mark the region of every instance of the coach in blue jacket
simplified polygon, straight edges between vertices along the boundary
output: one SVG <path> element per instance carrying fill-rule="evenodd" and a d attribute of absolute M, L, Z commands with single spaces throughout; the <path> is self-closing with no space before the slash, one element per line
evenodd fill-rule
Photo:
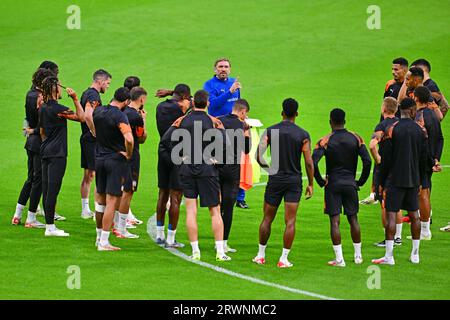
<path fill-rule="evenodd" d="M 226 115 L 231 113 L 235 101 L 240 98 L 240 91 L 241 85 L 238 79 L 229 77 L 231 70 L 231 62 L 226 58 L 221 58 L 215 61 L 214 68 L 215 74 L 212 79 L 208 80 L 204 85 L 204 89 L 209 93 L 209 100 L 210 104 L 208 108 L 208 113 L 212 116 L 216 117 Z"/>
<path fill-rule="evenodd" d="M 233 106 L 236 100 L 240 99 L 240 93 L 241 85 L 238 79 L 229 77 L 231 70 L 231 64 L 228 58 L 220 58 L 215 61 L 214 68 L 215 75 L 204 84 L 204 88 L 209 94 L 209 100 L 210 104 L 208 108 L 208 113 L 212 116 L 217 117 L 230 114 L 232 111 Z M 240 189 L 237 197 L 236 206 L 243 209 L 247 209 L 249 208 L 245 201 L 245 190 Z"/>

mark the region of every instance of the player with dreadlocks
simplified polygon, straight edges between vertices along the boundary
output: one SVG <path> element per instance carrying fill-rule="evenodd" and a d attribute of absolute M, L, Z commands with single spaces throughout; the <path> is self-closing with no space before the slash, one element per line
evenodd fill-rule
<path fill-rule="evenodd" d="M 85 122 L 85 117 L 84 112 L 76 94 L 70 87 L 65 90 L 72 99 L 77 112 L 75 113 L 65 106 L 58 103 L 57 100 L 61 98 L 61 84 L 56 76 L 49 76 L 43 80 L 41 88 L 44 102 L 39 111 L 40 133 L 42 140 L 42 144 L 40 150 L 42 162 L 42 180 L 43 202 L 45 214 L 46 226 L 45 236 L 52 236 L 65 237 L 70 235 L 56 228 L 54 223 L 55 209 L 58 194 L 60 190 L 67 163 L 67 120 Z"/>
<path fill-rule="evenodd" d="M 39 67 L 32 77 L 32 86 L 26 95 L 25 108 L 25 116 L 26 125 L 24 128 L 24 134 L 27 138 L 24 147 L 27 153 L 28 173 L 27 179 L 22 187 L 16 207 L 16 210 L 12 220 L 13 225 L 20 225 L 23 210 L 29 199 L 29 207 L 25 227 L 30 228 L 43 228 L 44 224 L 40 223 L 36 218 L 36 213 L 42 192 L 41 164 L 40 151 L 41 139 L 39 134 L 38 121 L 38 110 L 43 101 L 41 91 L 42 81 L 49 76 L 56 75 L 49 69 Z"/>

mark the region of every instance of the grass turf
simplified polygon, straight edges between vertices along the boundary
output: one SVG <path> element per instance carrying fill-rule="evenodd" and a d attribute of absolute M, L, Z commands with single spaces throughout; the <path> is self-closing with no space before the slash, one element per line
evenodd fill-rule
<path fill-rule="evenodd" d="M 450 92 L 450 63 L 447 58 L 450 30 L 444 26 L 450 7 L 448 2 L 429 1 L 425 17 L 420 1 L 380 1 L 382 30 L 368 30 L 366 26 L 368 1 L 273 2 L 211 1 L 150 1 L 108 1 L 102 2 L 78 1 L 81 11 L 81 30 L 67 30 L 66 25 L 68 1 L 17 2 L 6 0 L 1 3 L 0 38 L 2 57 L 0 68 L 1 106 L 5 116 L 0 127 L 2 191 L 0 197 L 0 299 L 307 299 L 309 297 L 251 283 L 214 272 L 181 260 L 150 242 L 143 225 L 137 229 L 139 240 L 112 240 L 123 247 L 123 252 L 100 254 L 94 248 L 95 232 L 94 223 L 80 219 L 79 185 L 81 180 L 79 140 L 80 124 L 69 124 L 69 152 L 68 165 L 58 203 L 58 211 L 69 219 L 57 224 L 72 234 L 69 239 L 45 239 L 42 230 L 30 230 L 9 225 L 19 191 L 26 176 L 26 157 L 21 129 L 24 115 L 23 103 L 32 73 L 42 60 L 49 59 L 59 63 L 61 83 L 73 87 L 79 94 L 89 86 L 91 74 L 98 68 L 104 68 L 113 74 L 111 89 L 102 98 L 106 102 L 127 75 L 138 75 L 150 93 L 161 87 L 174 87 L 175 83 L 186 82 L 196 91 L 212 74 L 212 63 L 217 56 L 231 57 L 234 76 L 238 75 L 243 85 L 242 95 L 251 102 L 251 116 L 260 119 L 267 126 L 279 121 L 281 100 L 290 95 L 301 101 L 299 124 L 310 132 L 314 142 L 329 131 L 328 112 L 333 106 L 342 106 L 347 112 L 347 127 L 359 133 L 368 140 L 378 119 L 382 90 L 390 75 L 391 59 L 402 55 L 411 60 L 424 56 L 433 64 L 432 76 L 445 94 Z M 327 217 L 323 215 L 323 192 L 316 185 L 314 199 L 302 202 L 298 216 L 297 233 L 290 259 L 296 266 L 291 270 L 278 270 L 275 265 L 281 251 L 283 222 L 281 208 L 273 227 L 268 249 L 266 266 L 256 266 L 249 261 L 257 251 L 258 227 L 262 214 L 263 187 L 256 187 L 246 194 L 251 210 L 236 209 L 230 244 L 239 250 L 225 268 L 268 281 L 333 297 L 347 299 L 449 299 L 449 234 L 439 233 L 438 228 L 450 221 L 448 192 L 450 169 L 446 167 L 443 172 L 434 176 L 432 241 L 421 243 L 421 265 L 415 266 L 407 261 L 411 246 L 407 240 L 408 226 L 404 226 L 404 246 L 395 249 L 397 266 L 381 268 L 381 290 L 368 290 L 367 285 L 369 260 L 382 256 L 384 251 L 371 245 L 383 238 L 378 206 L 361 206 L 360 218 L 365 262 L 360 267 L 351 263 L 352 247 L 347 222 L 341 223 L 344 252 L 348 266 L 343 269 L 327 268 L 326 261 L 333 256 Z M 157 134 L 154 119 L 154 107 L 159 101 L 151 96 L 147 105 L 149 140 L 142 148 L 142 164 L 140 188 L 132 204 L 134 213 L 144 221 L 153 214 L 157 195 L 156 166 Z M 199 210 L 200 244 L 203 260 L 215 264 L 213 242 L 208 214 L 205 210 Z M 67 268 L 77 264 L 81 270 L 81 290 L 67 290 Z M 187 244 L 183 208 L 177 239 Z M 450 164 L 447 141 L 442 162 Z M 442 124 L 445 138 L 450 124 L 447 118 Z M 368 195 L 369 184 L 360 191 L 361 197 Z M 69 99 L 64 97 L 62 103 L 71 106 Z"/>

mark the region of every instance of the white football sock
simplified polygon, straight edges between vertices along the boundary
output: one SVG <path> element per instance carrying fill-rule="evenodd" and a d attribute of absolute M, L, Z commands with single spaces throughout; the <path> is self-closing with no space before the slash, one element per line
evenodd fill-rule
<path fill-rule="evenodd" d="M 105 246 L 107 246 L 109 243 L 109 238 L 110 232 L 108 231 L 104 231 L 102 230 L 100 238 L 100 245 Z"/>
<path fill-rule="evenodd" d="M 126 229 L 126 222 L 128 214 L 119 213 L 118 215 L 119 219 L 118 220 L 118 224 L 117 229 L 120 231 L 118 232 L 124 233 Z"/>
<path fill-rule="evenodd" d="M 228 240 L 223 240 L 224 245 L 224 249 L 226 249 L 228 247 L 227 244 Z"/>
<path fill-rule="evenodd" d="M 18 203 L 17 203 L 15 212 L 14 216 L 20 218 L 22 217 L 23 209 L 26 207 L 22 205 Z"/>
<path fill-rule="evenodd" d="M 279 261 L 286 262 L 290 251 L 290 249 L 287 249 L 283 248 L 282 250 L 282 254 L 279 260 Z"/>
<path fill-rule="evenodd" d="M 414 240 L 413 238 L 412 242 L 413 246 L 412 245 L 412 250 L 411 255 L 418 255 L 419 253 L 420 240 Z"/>
<path fill-rule="evenodd" d="M 81 199 L 82 211 L 83 213 L 90 212 L 91 212 L 90 208 L 89 207 L 89 198 L 83 198 Z"/>
<path fill-rule="evenodd" d="M 195 241 L 190 243 L 192 248 L 192 253 L 199 252 L 200 252 L 199 245 L 198 241 Z"/>
<path fill-rule="evenodd" d="M 47 231 L 51 232 L 56 230 L 56 226 L 53 224 L 46 224 L 46 231 Z"/>
<path fill-rule="evenodd" d="M 129 220 L 131 220 L 135 219 L 135 217 L 132 212 L 131 208 L 129 208 L 128 217 Z"/>
<path fill-rule="evenodd" d="M 157 228 L 157 238 L 163 240 L 165 240 L 164 225 L 163 226 L 159 226 L 155 227 Z"/>
<path fill-rule="evenodd" d="M 175 238 L 176 230 L 172 230 L 168 229 L 167 238 L 166 242 L 171 245 L 172 244 L 175 242 Z"/>
<path fill-rule="evenodd" d="M 268 245 L 263 245 L 259 244 L 259 248 L 258 255 L 260 257 L 265 258 L 265 250 L 267 246 Z"/>
<path fill-rule="evenodd" d="M 100 239 L 102 233 L 102 229 L 100 228 L 96 228 L 97 240 L 101 240 Z"/>
<path fill-rule="evenodd" d="M 426 235 L 430 234 L 430 221 L 424 222 L 421 221 L 421 233 Z"/>
<path fill-rule="evenodd" d="M 398 239 L 397 238 L 401 239 L 402 237 L 402 225 L 404 224 L 400 223 L 398 224 L 396 224 L 396 231 L 394 239 Z"/>
<path fill-rule="evenodd" d="M 113 222 L 114 228 L 118 228 L 119 222 L 119 211 L 116 210 L 114 214 L 114 218 Z"/>
<path fill-rule="evenodd" d="M 386 240 L 386 252 L 385 257 L 390 258 L 394 257 L 393 256 L 394 240 Z"/>
<path fill-rule="evenodd" d="M 333 245 L 333 249 L 335 253 L 336 259 L 336 261 L 343 261 L 343 258 L 342 245 Z"/>
<path fill-rule="evenodd" d="M 36 213 L 35 213 L 28 211 L 28 213 L 27 217 L 26 222 L 32 222 L 36 221 Z"/>
<path fill-rule="evenodd" d="M 354 249 L 354 257 L 362 257 L 361 250 L 362 244 L 361 242 L 359 243 L 353 243 Z"/>
<path fill-rule="evenodd" d="M 224 247 L 223 240 L 218 240 L 220 241 L 215 241 L 216 247 L 216 251 L 217 255 L 224 255 Z"/>

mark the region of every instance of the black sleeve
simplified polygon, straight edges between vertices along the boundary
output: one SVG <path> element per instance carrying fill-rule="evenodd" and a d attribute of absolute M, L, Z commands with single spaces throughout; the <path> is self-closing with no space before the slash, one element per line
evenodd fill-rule
<path fill-rule="evenodd" d="M 320 187 L 324 187 L 326 182 L 325 181 L 322 177 L 319 168 L 319 162 L 324 155 L 326 150 L 321 146 L 320 145 L 320 140 L 313 152 L 312 158 L 314 163 L 314 176 L 316 181 Z"/>
<path fill-rule="evenodd" d="M 427 138 L 425 134 L 423 134 L 422 137 L 419 162 L 419 164 L 420 184 L 422 185 L 426 178 L 426 174 L 427 170 L 429 156 Z"/>
<path fill-rule="evenodd" d="M 100 97 L 98 93 L 93 91 L 94 90 L 89 90 L 89 91 L 86 98 L 88 98 L 85 100 L 92 104 L 94 102 L 98 102 L 100 105 L 101 99 L 100 101 Z"/>
<path fill-rule="evenodd" d="M 444 144 L 444 138 L 442 132 L 441 124 L 439 122 L 438 127 L 438 141 L 436 154 L 436 158 L 440 163 L 440 161 L 442 155 Z"/>
<path fill-rule="evenodd" d="M 165 133 L 162 137 L 159 144 L 158 154 L 162 161 L 166 163 L 172 163 L 171 157 L 171 153 L 173 148 L 173 143 L 177 143 L 171 141 L 172 133 L 178 128 L 171 126 Z"/>
<path fill-rule="evenodd" d="M 362 173 L 359 180 L 357 181 L 357 185 L 359 186 L 363 186 L 366 182 L 369 177 L 371 168 L 371 159 L 365 144 L 361 144 L 358 151 L 359 156 L 362 160 L 363 164 L 363 168 Z"/>
<path fill-rule="evenodd" d="M 383 155 L 381 159 L 380 170 L 380 184 L 383 188 L 384 187 L 388 176 L 389 176 L 390 169 L 392 164 L 392 154 L 393 150 L 392 145 L 392 141 L 390 138 L 385 140 L 385 143 L 383 149 Z"/>

